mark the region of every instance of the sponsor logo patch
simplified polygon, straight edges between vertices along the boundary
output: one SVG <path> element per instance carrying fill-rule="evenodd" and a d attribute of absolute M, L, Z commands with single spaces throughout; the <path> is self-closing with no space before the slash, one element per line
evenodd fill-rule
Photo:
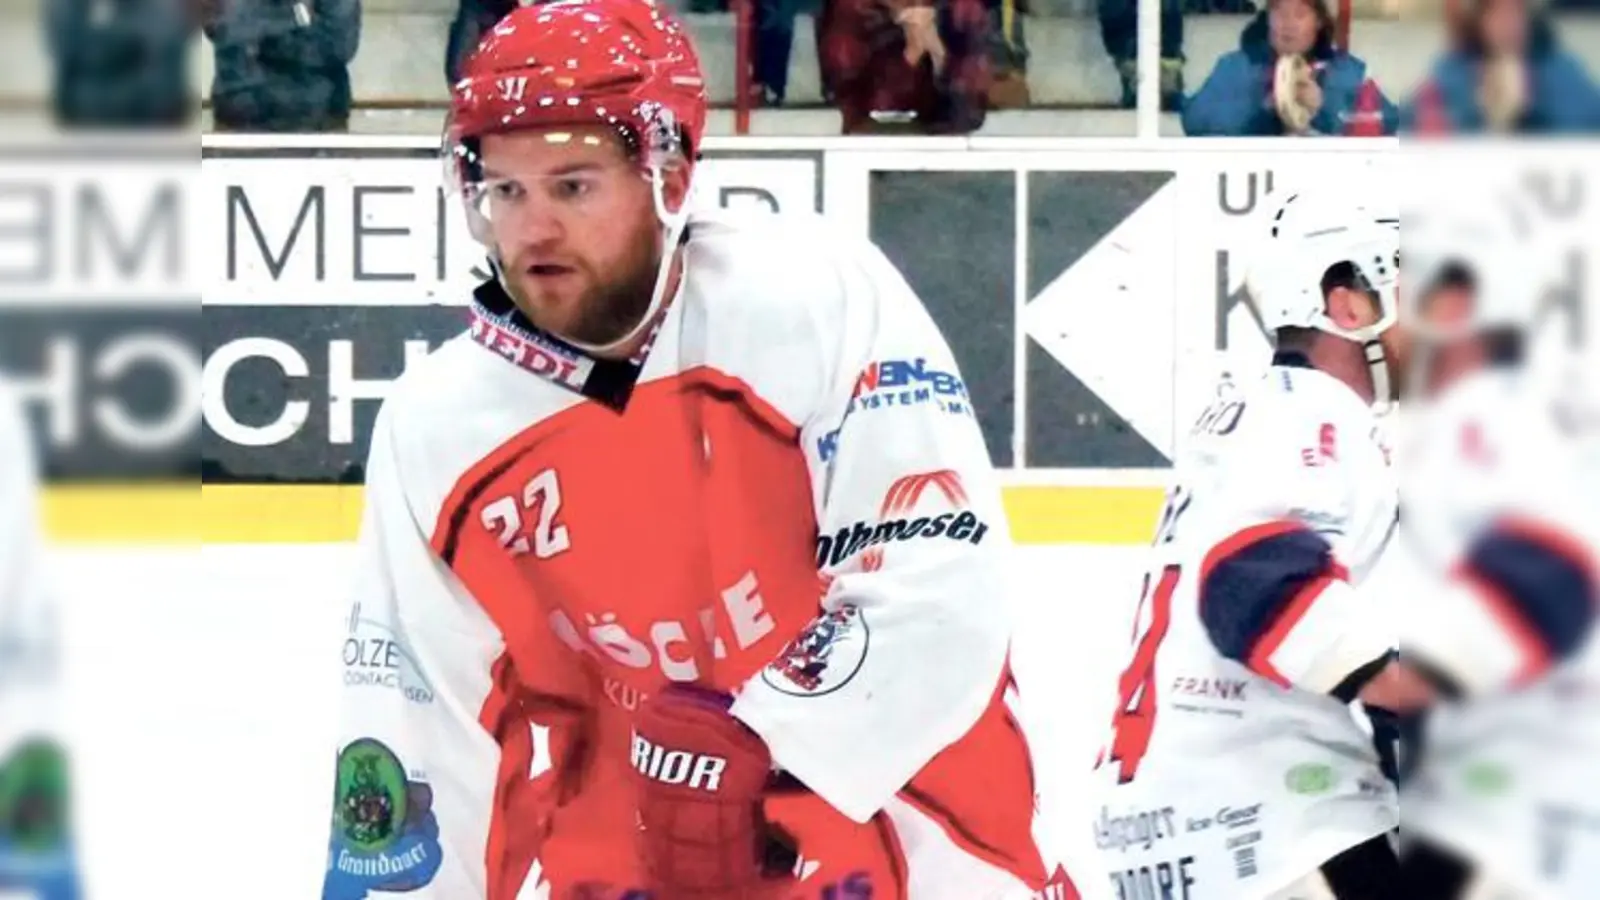
<path fill-rule="evenodd" d="M 433 790 L 419 777 L 408 772 L 395 752 L 377 740 L 363 737 L 348 745 L 338 756 L 334 811 L 323 900 L 365 900 L 372 892 L 399 893 L 418 891 L 434 880 L 442 861 L 438 824 L 433 809 Z"/>
<path fill-rule="evenodd" d="M 763 670 L 762 679 L 777 691 L 795 696 L 821 696 L 838 690 L 851 681 L 864 663 L 870 642 L 870 630 L 861 610 L 847 606 L 827 613 L 817 619 L 788 646 L 776 661 Z"/>
<path fill-rule="evenodd" d="M 881 568 L 885 551 L 890 545 L 921 539 L 944 539 L 977 545 L 983 541 L 990 527 L 974 513 L 961 508 L 969 503 L 958 473 L 950 470 L 904 476 L 891 485 L 880 508 L 879 519 L 874 522 L 859 521 L 817 538 L 816 561 L 819 569 L 836 567 L 859 555 L 862 571 L 872 571 Z M 917 506 L 930 487 L 957 509 L 932 514 L 917 513 Z"/>
<path fill-rule="evenodd" d="M 925 358 L 911 360 L 886 360 L 869 363 L 857 377 L 844 418 L 864 412 L 888 408 L 932 404 L 943 412 L 960 415 L 973 415 L 966 385 L 957 373 L 930 366 Z M 830 461 L 837 452 L 842 425 L 838 427 L 817 439 L 816 446 L 818 457 L 824 462 Z"/>

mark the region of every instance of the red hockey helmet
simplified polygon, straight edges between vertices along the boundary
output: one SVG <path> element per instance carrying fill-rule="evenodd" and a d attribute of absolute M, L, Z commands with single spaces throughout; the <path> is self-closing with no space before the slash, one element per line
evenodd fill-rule
<path fill-rule="evenodd" d="M 699 152 L 707 115 L 705 85 L 698 57 L 681 23 L 657 0 L 555 0 L 513 10 L 482 40 L 453 89 L 446 150 L 458 185 L 477 181 L 477 138 L 525 129 L 600 123 L 613 126 L 644 166 L 661 165 L 675 158 L 691 168 Z"/>

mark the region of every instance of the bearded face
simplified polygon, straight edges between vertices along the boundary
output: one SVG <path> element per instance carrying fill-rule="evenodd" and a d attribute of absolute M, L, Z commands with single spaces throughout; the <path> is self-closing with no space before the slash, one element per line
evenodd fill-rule
<path fill-rule="evenodd" d="M 531 321 L 548 331 L 584 344 L 607 345 L 627 335 L 647 314 L 664 246 L 650 183 L 614 131 L 597 126 L 485 136 L 482 143 L 483 182 L 478 187 L 477 208 L 488 218 L 509 294 Z M 668 185 L 669 203 L 681 202 L 683 179 L 674 178 Z"/>

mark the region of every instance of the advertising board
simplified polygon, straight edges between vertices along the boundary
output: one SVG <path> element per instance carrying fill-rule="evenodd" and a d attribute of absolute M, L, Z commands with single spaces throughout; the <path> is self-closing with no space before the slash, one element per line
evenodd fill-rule
<path fill-rule="evenodd" d="M 355 528 L 367 434 L 389 384 L 405 367 L 463 327 L 462 303 L 485 274 L 484 255 L 446 191 L 436 149 L 429 141 L 346 137 L 248 138 L 207 138 L 197 180 L 168 160 L 122 170 L 115 182 L 96 177 L 94 162 L 37 160 L 7 176 L 0 198 L 28 227 L 7 230 L 0 262 L 32 265 L 33 289 L 8 291 L 0 354 L 41 415 L 49 474 L 75 504 L 56 503 L 58 532 L 117 531 L 249 542 L 347 539 Z M 1348 171 L 1376 190 L 1392 189 L 1396 145 L 1385 142 L 794 140 L 738 139 L 712 144 L 697 177 L 698 203 L 778 212 L 815 211 L 882 246 L 921 295 L 953 345 L 992 455 L 1006 473 L 1014 531 L 1024 543 L 1137 542 L 1147 537 L 1168 466 L 1222 372 L 1247 370 L 1266 362 L 1268 342 L 1242 290 L 1244 257 L 1255 239 L 1251 217 L 1267 194 Z M 1555 210 L 1583 209 L 1584 172 L 1557 178 L 1566 157 L 1536 162 L 1530 189 Z M 157 489 L 111 505 L 103 483 L 153 479 L 166 485 L 167 513 L 149 514 Z M 1572 297 L 1581 293 L 1582 259 L 1574 260 Z"/>

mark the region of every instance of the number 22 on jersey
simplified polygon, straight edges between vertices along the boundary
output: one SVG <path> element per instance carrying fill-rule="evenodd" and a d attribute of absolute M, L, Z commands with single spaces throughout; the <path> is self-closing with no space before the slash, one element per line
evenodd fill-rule
<path fill-rule="evenodd" d="M 555 469 L 543 469 L 527 482 L 520 497 L 504 496 L 488 504 L 482 511 L 481 518 L 484 527 L 497 534 L 501 545 L 516 557 L 532 552 L 538 559 L 549 559 L 571 548 L 569 531 L 559 520 L 562 497 L 560 483 Z M 532 524 L 525 524 L 523 512 L 537 512 Z"/>
<path fill-rule="evenodd" d="M 1103 752 L 1096 766 L 1117 763 L 1119 784 L 1133 780 L 1152 740 L 1157 710 L 1156 656 L 1170 626 L 1173 596 L 1181 576 L 1180 565 L 1164 565 L 1158 573 L 1146 573 L 1135 620 L 1133 659 L 1118 679 L 1117 706 L 1113 715 L 1111 743 Z M 1153 544 L 1158 547 L 1175 541 L 1177 520 L 1189 506 L 1191 497 L 1182 487 L 1174 487 L 1168 495 Z"/>

